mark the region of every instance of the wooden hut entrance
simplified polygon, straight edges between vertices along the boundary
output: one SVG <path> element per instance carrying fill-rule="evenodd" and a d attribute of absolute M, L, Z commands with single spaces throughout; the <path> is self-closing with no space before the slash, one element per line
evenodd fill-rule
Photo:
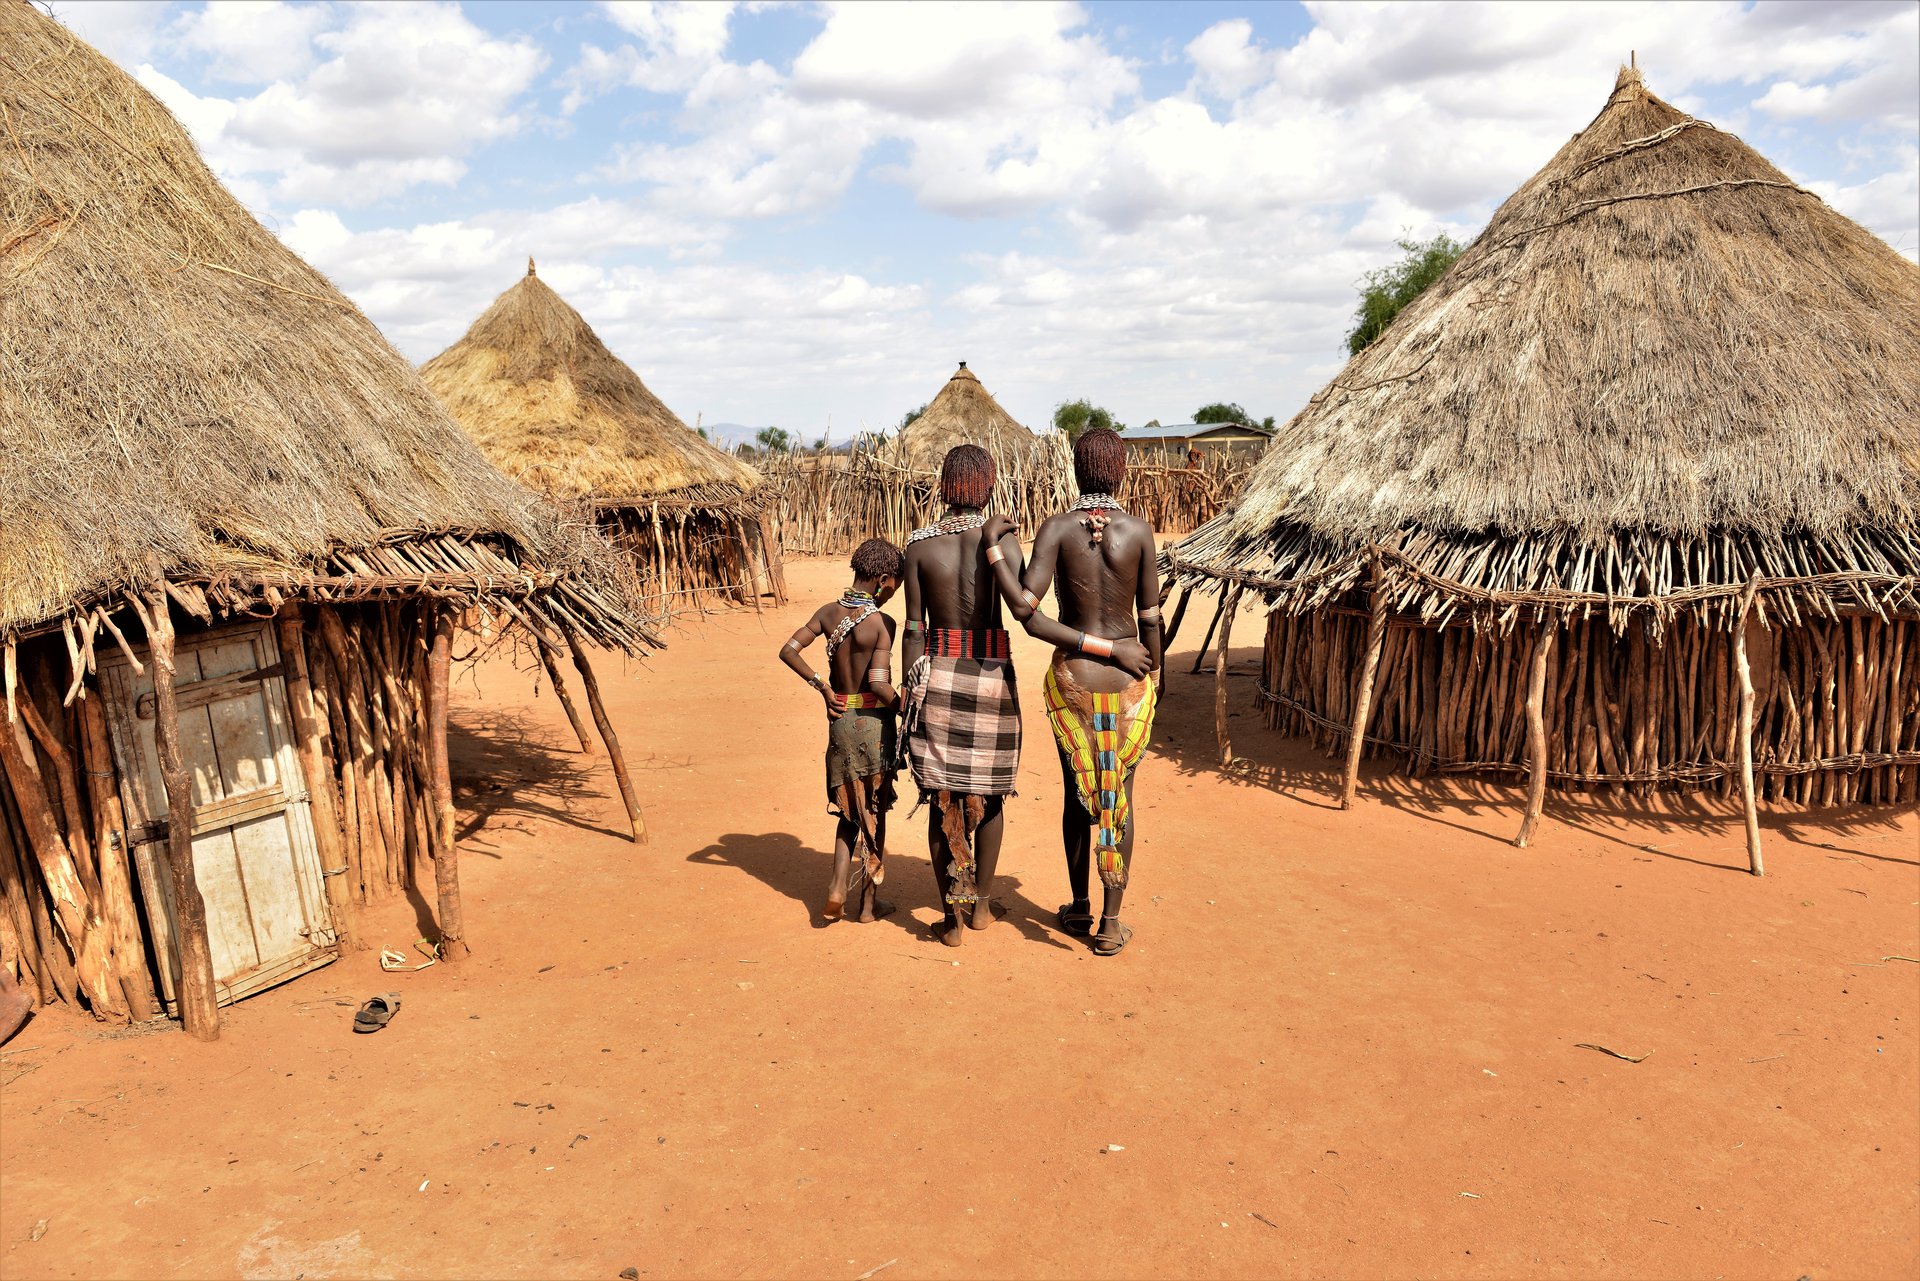
<path fill-rule="evenodd" d="M 193 787 L 193 863 L 206 910 L 218 1002 L 224 1005 L 329 963 L 338 956 L 306 788 L 292 741 L 281 656 L 268 624 L 221 628 L 177 642 L 176 669 L 182 755 Z M 130 846 L 157 957 L 161 994 L 171 1010 L 177 1005 L 179 965 L 168 854 L 168 805 L 156 750 L 152 665 L 139 653 L 146 671 L 137 674 L 122 655 L 100 662 L 100 672 L 126 827 L 123 838 Z"/>

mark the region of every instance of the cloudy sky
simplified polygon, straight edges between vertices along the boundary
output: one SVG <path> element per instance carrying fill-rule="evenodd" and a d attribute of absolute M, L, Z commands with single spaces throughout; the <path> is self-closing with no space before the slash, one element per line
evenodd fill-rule
<path fill-rule="evenodd" d="M 1475 233 L 1496 205 L 1598 111 L 1630 49 L 1658 94 L 1730 130 L 1912 257 L 1920 241 L 1920 4 L 1875 2 L 1607 4 L 880 3 L 163 3 L 158 0 L 51 0 L 54 13 L 138 76 L 185 120 L 217 171 L 265 222 L 336 282 L 417 362 L 443 348 L 537 256 L 541 272 L 687 421 L 777 423 L 810 437 L 896 423 L 965 358 L 1016 417 L 1040 426 L 1059 400 L 1087 395 L 1130 423 L 1185 420 L 1197 405 L 1223 397 L 1283 419 L 1338 368 L 1358 277 L 1393 257 L 1396 237 Z"/>

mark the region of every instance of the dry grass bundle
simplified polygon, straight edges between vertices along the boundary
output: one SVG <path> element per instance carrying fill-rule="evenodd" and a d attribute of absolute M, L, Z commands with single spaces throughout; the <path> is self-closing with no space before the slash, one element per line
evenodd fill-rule
<path fill-rule="evenodd" d="M 0 632 L 12 635 L 42 627 L 161 573 L 243 598 L 264 584 L 291 589 L 365 573 L 342 560 L 342 550 L 375 549 L 413 581 L 528 596 L 567 579 L 581 589 L 570 606 L 602 641 L 633 646 L 642 635 L 596 567 L 595 544 L 485 462 L 398 353 L 348 300 L 265 229 L 219 184 L 171 113 L 107 59 L 26 3 L 0 2 L 0 506 Z M 486 545 L 505 573 L 482 568 L 420 542 Z"/>
<path fill-rule="evenodd" d="M 606 347 L 583 317 L 538 277 L 531 261 L 526 276 L 496 299 L 459 341 L 421 367 L 422 376 L 486 455 L 508 474 L 555 499 L 583 503 L 636 568 L 647 598 L 668 608 L 728 594 L 757 599 L 763 580 L 777 598 L 784 595 L 777 548 L 764 537 L 762 477 L 752 467 L 703 440 L 648 389 L 637 374 Z"/>

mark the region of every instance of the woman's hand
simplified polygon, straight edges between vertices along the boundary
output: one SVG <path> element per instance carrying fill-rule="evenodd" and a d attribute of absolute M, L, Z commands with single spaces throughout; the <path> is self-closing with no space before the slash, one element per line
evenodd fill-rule
<path fill-rule="evenodd" d="M 1152 661 L 1150 653 L 1145 645 L 1134 639 L 1115 639 L 1113 643 L 1112 661 L 1136 679 L 1147 675 L 1152 669 Z"/>
<path fill-rule="evenodd" d="M 821 692 L 826 708 L 826 712 L 829 722 L 837 721 L 844 715 L 847 709 L 846 704 L 846 696 L 833 692 L 830 687 L 822 686 Z"/>
<path fill-rule="evenodd" d="M 983 539 L 988 546 L 996 544 L 1007 534 L 1017 532 L 1018 526 L 1011 518 L 1003 514 L 997 514 L 987 518 L 982 528 Z"/>

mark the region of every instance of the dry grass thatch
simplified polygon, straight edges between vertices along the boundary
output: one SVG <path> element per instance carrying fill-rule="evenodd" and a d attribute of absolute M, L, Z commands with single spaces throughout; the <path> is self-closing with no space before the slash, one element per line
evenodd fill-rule
<path fill-rule="evenodd" d="M 1635 71 L 1624 69 L 1603 111 L 1503 205 L 1462 258 L 1278 433 L 1236 509 L 1185 541 L 1175 555 L 1195 575 L 1242 580 L 1289 609 L 1311 609 L 1353 586 L 1375 553 L 1395 571 L 1395 608 L 1432 616 L 1465 607 L 1513 617 L 1512 605 L 1572 609 L 1727 604 L 1757 575 L 1764 605 L 1915 609 L 1920 559 L 1920 268 L 1788 178 L 1742 142 L 1652 96 Z"/>
<path fill-rule="evenodd" d="M 255 220 L 214 177 L 173 115 L 110 61 L 25 2 L 0 0 L 0 530 L 0 634 L 43 628 L 163 572 L 234 604 L 251 585 L 281 592 L 362 577 L 520 597 L 560 589 L 593 635 L 616 644 L 639 639 L 596 544 L 486 462 L 417 375 L 355 306 Z"/>
<path fill-rule="evenodd" d="M 752 467 L 703 440 L 648 389 L 636 373 L 604 345 L 581 315 L 536 275 L 531 261 L 526 276 L 498 297 L 458 342 L 422 366 L 423 377 L 488 456 L 510 475 L 544 493 L 586 500 L 598 508 L 635 506 L 665 499 L 697 506 L 725 506 L 758 487 L 761 477 Z"/>
<path fill-rule="evenodd" d="M 992 454 L 1003 470 L 1032 451 L 1037 440 L 1031 432 L 1012 418 L 984 388 L 975 374 L 963 362 L 922 414 L 880 450 L 883 460 L 911 471 L 937 473 L 948 451 L 964 442 L 979 445 Z"/>

